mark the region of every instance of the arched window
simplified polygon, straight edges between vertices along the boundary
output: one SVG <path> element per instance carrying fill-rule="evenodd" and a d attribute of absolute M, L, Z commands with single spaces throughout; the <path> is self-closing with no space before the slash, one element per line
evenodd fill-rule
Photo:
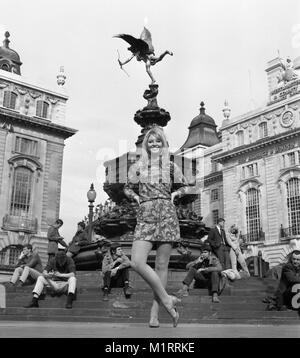
<path fill-rule="evenodd" d="M 3 106 L 7 108 L 14 109 L 15 109 L 16 105 L 17 94 L 13 92 L 9 91 L 5 91 L 4 94 Z"/>
<path fill-rule="evenodd" d="M 260 220 L 259 197 L 259 193 L 257 189 L 253 188 L 250 188 L 246 193 L 246 210 L 247 230 L 248 240 L 251 241 L 259 241 L 260 239 L 260 233 L 261 229 Z"/>
<path fill-rule="evenodd" d="M 264 138 L 268 136 L 268 133 L 267 122 L 263 122 L 259 124 L 259 137 L 260 139 Z"/>
<path fill-rule="evenodd" d="M 237 142 L 238 146 L 240 146 L 244 145 L 244 133 L 241 129 L 241 131 L 238 131 L 236 134 L 237 138 Z"/>
<path fill-rule="evenodd" d="M 293 235 L 300 235 L 300 180 L 297 178 L 293 178 L 289 180 L 288 180 L 286 184 L 287 192 L 287 199 L 288 217 L 289 229 L 289 233 Z"/>
<path fill-rule="evenodd" d="M 10 210 L 10 214 L 14 216 L 25 216 L 25 217 L 29 214 L 31 198 L 31 194 L 33 177 L 33 172 L 29 168 L 23 167 L 17 167 L 14 172 L 12 192 Z"/>
<path fill-rule="evenodd" d="M 37 101 L 36 114 L 36 116 L 44 118 L 47 118 L 48 116 L 48 112 L 49 104 L 47 102 L 43 101 L 39 100 L 41 101 Z"/>
<path fill-rule="evenodd" d="M 7 247 L 6 247 L 1 251 L 0 252 L 0 266 L 7 266 L 11 265 L 14 266 L 17 264 L 18 260 L 23 248 L 21 245 L 11 245 Z"/>

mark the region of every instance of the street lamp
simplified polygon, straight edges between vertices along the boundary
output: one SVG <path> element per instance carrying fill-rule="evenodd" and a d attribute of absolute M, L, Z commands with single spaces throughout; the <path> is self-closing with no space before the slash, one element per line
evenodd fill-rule
<path fill-rule="evenodd" d="M 89 202 L 89 213 L 88 217 L 89 221 L 89 227 L 88 236 L 89 242 L 91 242 L 92 234 L 92 228 L 93 214 L 93 210 L 94 206 L 93 204 L 95 200 L 97 195 L 95 189 L 94 191 L 94 187 L 93 183 L 92 183 L 88 192 L 87 193 L 87 198 Z"/>

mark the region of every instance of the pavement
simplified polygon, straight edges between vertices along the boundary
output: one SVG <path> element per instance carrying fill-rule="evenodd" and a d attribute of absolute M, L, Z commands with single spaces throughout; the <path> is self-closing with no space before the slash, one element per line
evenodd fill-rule
<path fill-rule="evenodd" d="M 191 339 L 196 338 L 300 338 L 300 325 L 272 325 L 238 324 L 179 324 L 175 329 L 169 324 L 163 324 L 158 328 L 149 328 L 147 323 L 116 323 L 56 322 L 36 322 L 32 321 L 28 322 L 20 321 L 0 321 L 0 338 L 117 338 L 187 338 Z"/>

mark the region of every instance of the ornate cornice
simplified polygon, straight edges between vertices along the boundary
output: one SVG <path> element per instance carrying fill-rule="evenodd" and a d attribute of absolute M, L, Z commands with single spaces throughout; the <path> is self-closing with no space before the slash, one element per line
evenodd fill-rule
<path fill-rule="evenodd" d="M 205 187 L 211 185 L 215 183 L 223 180 L 223 173 L 222 171 L 218 171 L 210 174 L 204 177 L 204 185 Z"/>
<path fill-rule="evenodd" d="M 237 157 L 250 152 L 267 147 L 268 146 L 288 140 L 294 137 L 298 137 L 300 134 L 300 128 L 296 128 L 274 136 L 261 139 L 253 143 L 241 146 L 231 150 L 223 152 L 212 157 L 212 159 L 220 163 L 224 162 L 232 158 Z M 289 148 L 285 149 L 288 150 Z"/>
<path fill-rule="evenodd" d="M 0 108 L 0 119 L 6 122 L 8 119 L 12 122 L 17 122 L 27 125 L 25 126 L 37 127 L 44 130 L 56 133 L 63 137 L 65 139 L 74 135 L 78 130 L 71 128 L 52 123 L 49 121 L 31 117 L 18 113 L 14 111 L 13 112 L 4 108 Z"/>

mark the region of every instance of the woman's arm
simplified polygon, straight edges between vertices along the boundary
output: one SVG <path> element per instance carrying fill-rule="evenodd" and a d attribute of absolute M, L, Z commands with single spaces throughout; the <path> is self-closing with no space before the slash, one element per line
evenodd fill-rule
<path fill-rule="evenodd" d="M 135 183 L 136 185 L 139 181 L 139 170 L 138 165 L 139 164 L 135 163 L 129 168 L 128 174 L 128 178 L 127 183 L 125 183 L 124 189 L 124 193 L 128 198 L 137 202 L 140 203 L 139 201 L 139 197 L 135 192 L 133 189 Z"/>

